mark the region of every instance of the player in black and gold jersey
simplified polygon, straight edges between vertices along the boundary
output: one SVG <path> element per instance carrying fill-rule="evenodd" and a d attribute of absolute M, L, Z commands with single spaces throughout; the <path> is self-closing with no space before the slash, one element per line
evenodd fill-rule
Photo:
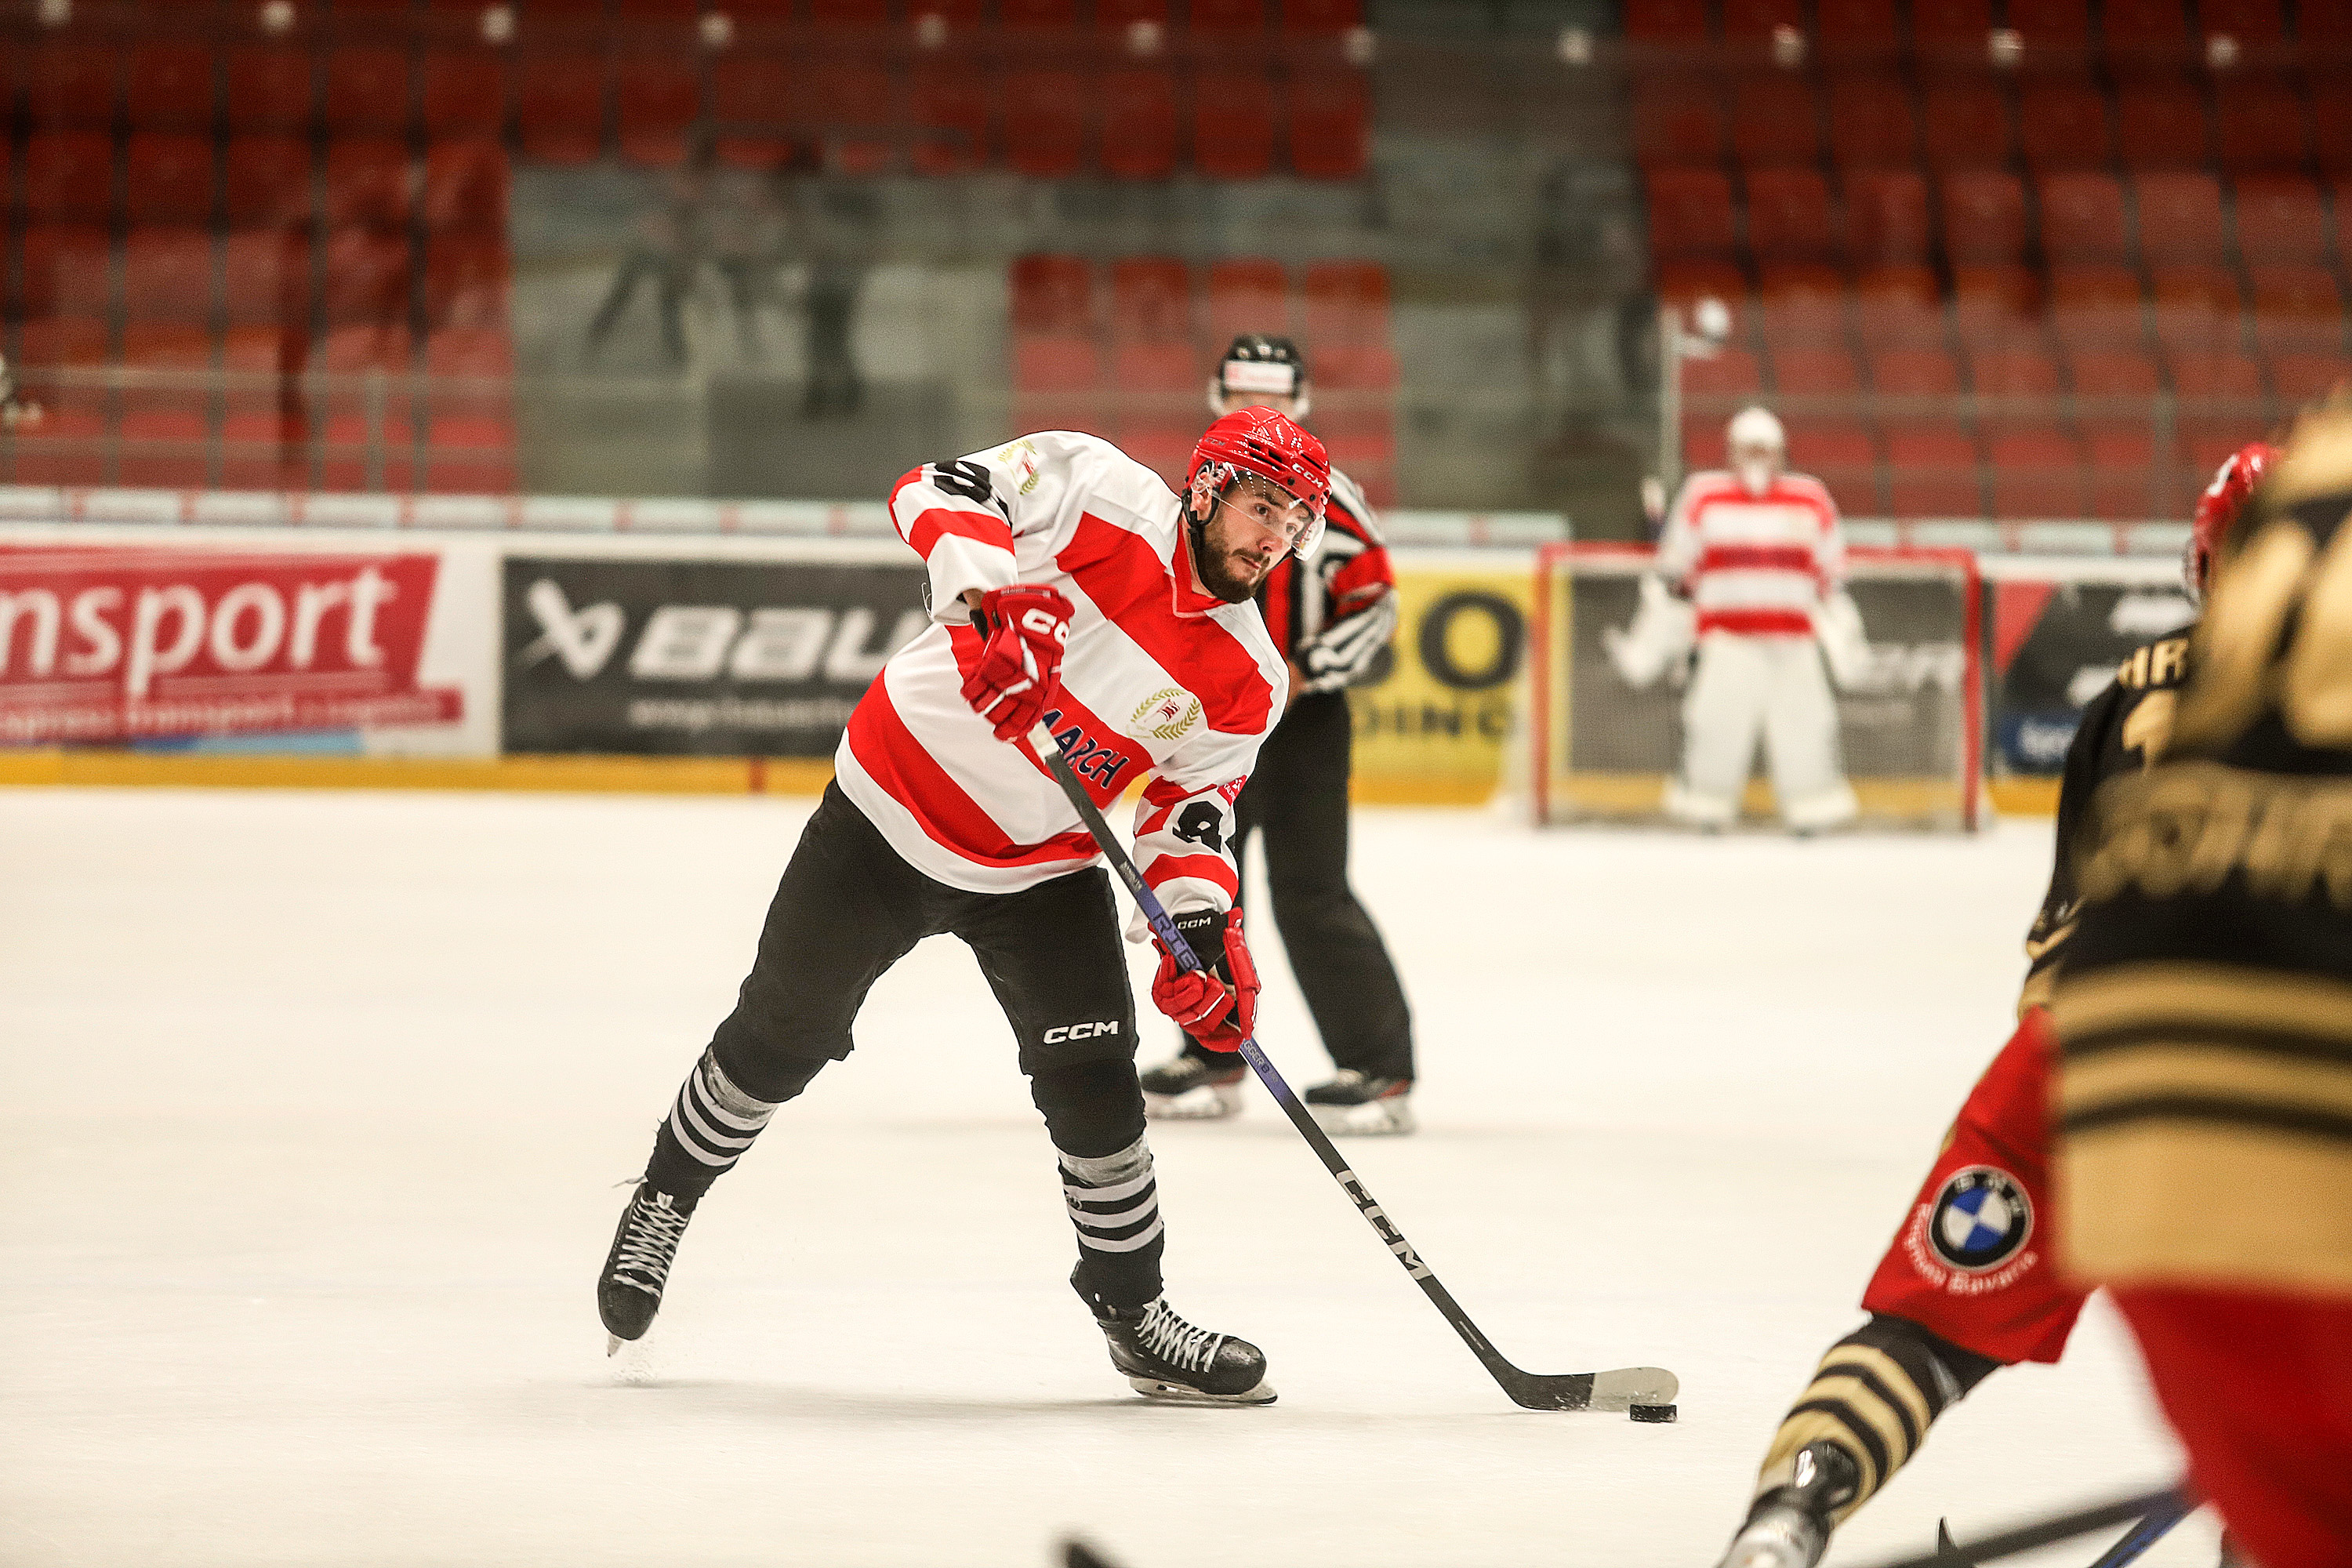
<path fill-rule="evenodd" d="M 2103 784 L 2076 851 L 2081 910 L 2053 994 L 2059 1041 L 2056 1161 L 2068 1205 L 2063 1258 L 2071 1274 L 2109 1287 L 2143 1347 L 2158 1398 L 2190 1454 L 2192 1478 L 2263 1568 L 2323 1568 L 2352 1563 L 2352 402 L 2308 414 L 2251 504 L 2223 539 L 2210 605 L 2191 645 L 2191 666 L 2158 766 Z"/>
<path fill-rule="evenodd" d="M 2053 1266 L 2049 1194 L 2048 1110 L 2054 1051 L 2047 1003 L 2074 940 L 2080 904 L 2074 858 L 2103 784 L 2140 773 L 2162 752 L 2191 656 L 2187 632 L 2141 647 L 2121 664 L 2115 681 L 2087 706 L 2067 754 L 2058 809 L 2053 873 L 2026 943 L 2030 963 L 2014 1034 L 1973 1088 L 1862 1300 L 1870 1320 L 1831 1349 L 1773 1436 L 1748 1517 L 1724 1561 L 1724 1568 L 1810 1568 L 1826 1549 L 1829 1534 L 1910 1459 L 1937 1416 L 1998 1368 L 2023 1361 L 2057 1362 L 2088 1292 Z M 2273 452 L 2259 443 L 2231 455 L 2199 503 L 2184 574 L 2192 591 L 2202 591 L 2215 542 L 2247 501 Z"/>

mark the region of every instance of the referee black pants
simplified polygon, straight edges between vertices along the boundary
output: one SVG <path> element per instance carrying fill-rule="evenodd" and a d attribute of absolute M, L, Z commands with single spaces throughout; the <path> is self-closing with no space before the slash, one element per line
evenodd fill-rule
<path fill-rule="evenodd" d="M 1372 1076 L 1414 1076 L 1411 1015 L 1399 978 L 1378 930 L 1348 880 L 1352 720 L 1344 692 L 1304 694 L 1295 701 L 1261 750 L 1255 769 L 1237 802 L 1236 864 L 1254 833 L 1262 836 L 1274 921 L 1323 1042 L 1336 1066 Z M 1187 1038 L 1186 1054 L 1230 1066 L 1234 1058 L 1207 1051 Z"/>

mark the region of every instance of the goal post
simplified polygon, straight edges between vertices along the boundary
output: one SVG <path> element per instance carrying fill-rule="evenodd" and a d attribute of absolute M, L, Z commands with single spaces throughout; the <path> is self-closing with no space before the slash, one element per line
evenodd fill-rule
<path fill-rule="evenodd" d="M 1538 552 L 1531 605 L 1525 766 L 1537 823 L 1664 821 L 1664 797 L 1682 762 L 1685 693 L 1696 654 L 1641 623 L 1646 596 L 1655 616 L 1672 616 L 1654 586 L 1644 592 L 1655 552 L 1644 545 L 1579 542 L 1547 544 Z M 1849 550 L 1848 588 L 1861 622 L 1861 637 L 1833 682 L 1839 755 L 1866 826 L 1968 830 L 1979 826 L 1981 811 L 1984 691 L 1980 578 L 1973 552 L 1956 549 L 1856 549 Z M 1760 729 L 1742 816 L 1769 819 L 1774 807 L 1764 774 Z"/>

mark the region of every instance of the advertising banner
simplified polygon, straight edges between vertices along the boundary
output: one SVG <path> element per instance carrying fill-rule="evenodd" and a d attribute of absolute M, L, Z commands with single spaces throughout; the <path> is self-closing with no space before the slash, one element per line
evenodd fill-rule
<path fill-rule="evenodd" d="M 2189 625 L 2197 614 L 2174 574 L 2166 573 L 2150 581 L 2129 582 L 2074 577 L 2009 575 L 1988 584 L 1992 667 L 1991 738 L 1994 771 L 2003 775 L 2057 775 L 2085 705 L 2110 683 L 2120 662 L 2138 647 Z"/>
<path fill-rule="evenodd" d="M 578 752 L 821 757 L 832 754 L 853 708 L 889 656 L 928 625 L 919 566 L 751 559 L 568 558 L 516 553 L 503 562 L 502 750 L 511 754 Z"/>
<path fill-rule="evenodd" d="M 1525 556 L 1451 559 L 1434 552 L 1397 562 L 1400 623 L 1395 641 L 1367 680 L 1349 691 L 1355 735 L 1354 774 L 1358 794 L 1367 800 L 1482 801 L 1491 794 L 1501 773 L 1527 644 L 1527 617 L 1533 585 Z"/>
<path fill-rule="evenodd" d="M 426 679 L 424 653 L 444 585 L 436 552 L 324 553 L 101 544 L 0 548 L 0 745 L 112 744 L 191 738 L 462 724 L 467 698 L 459 683 Z"/>

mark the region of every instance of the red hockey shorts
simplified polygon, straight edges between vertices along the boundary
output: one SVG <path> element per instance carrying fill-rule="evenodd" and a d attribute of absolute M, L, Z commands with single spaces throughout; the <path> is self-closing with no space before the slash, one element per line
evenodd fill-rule
<path fill-rule="evenodd" d="M 2087 1293 L 2059 1279 L 2054 1266 L 2047 1172 L 2050 1075 L 2056 1045 L 2046 1010 L 2034 1007 L 1971 1090 L 1937 1162 L 1864 1294 L 1864 1310 L 1904 1318 L 1970 1352 L 2006 1363 L 2059 1359 Z"/>
<path fill-rule="evenodd" d="M 2138 1338 L 2159 1401 L 2189 1452 L 2193 1482 L 2216 1506 L 2239 1545 L 2264 1568 L 2340 1568 L 2352 1562 L 2352 1303 L 2218 1289 L 2126 1285 L 2115 1290 L 2115 1299 Z"/>

